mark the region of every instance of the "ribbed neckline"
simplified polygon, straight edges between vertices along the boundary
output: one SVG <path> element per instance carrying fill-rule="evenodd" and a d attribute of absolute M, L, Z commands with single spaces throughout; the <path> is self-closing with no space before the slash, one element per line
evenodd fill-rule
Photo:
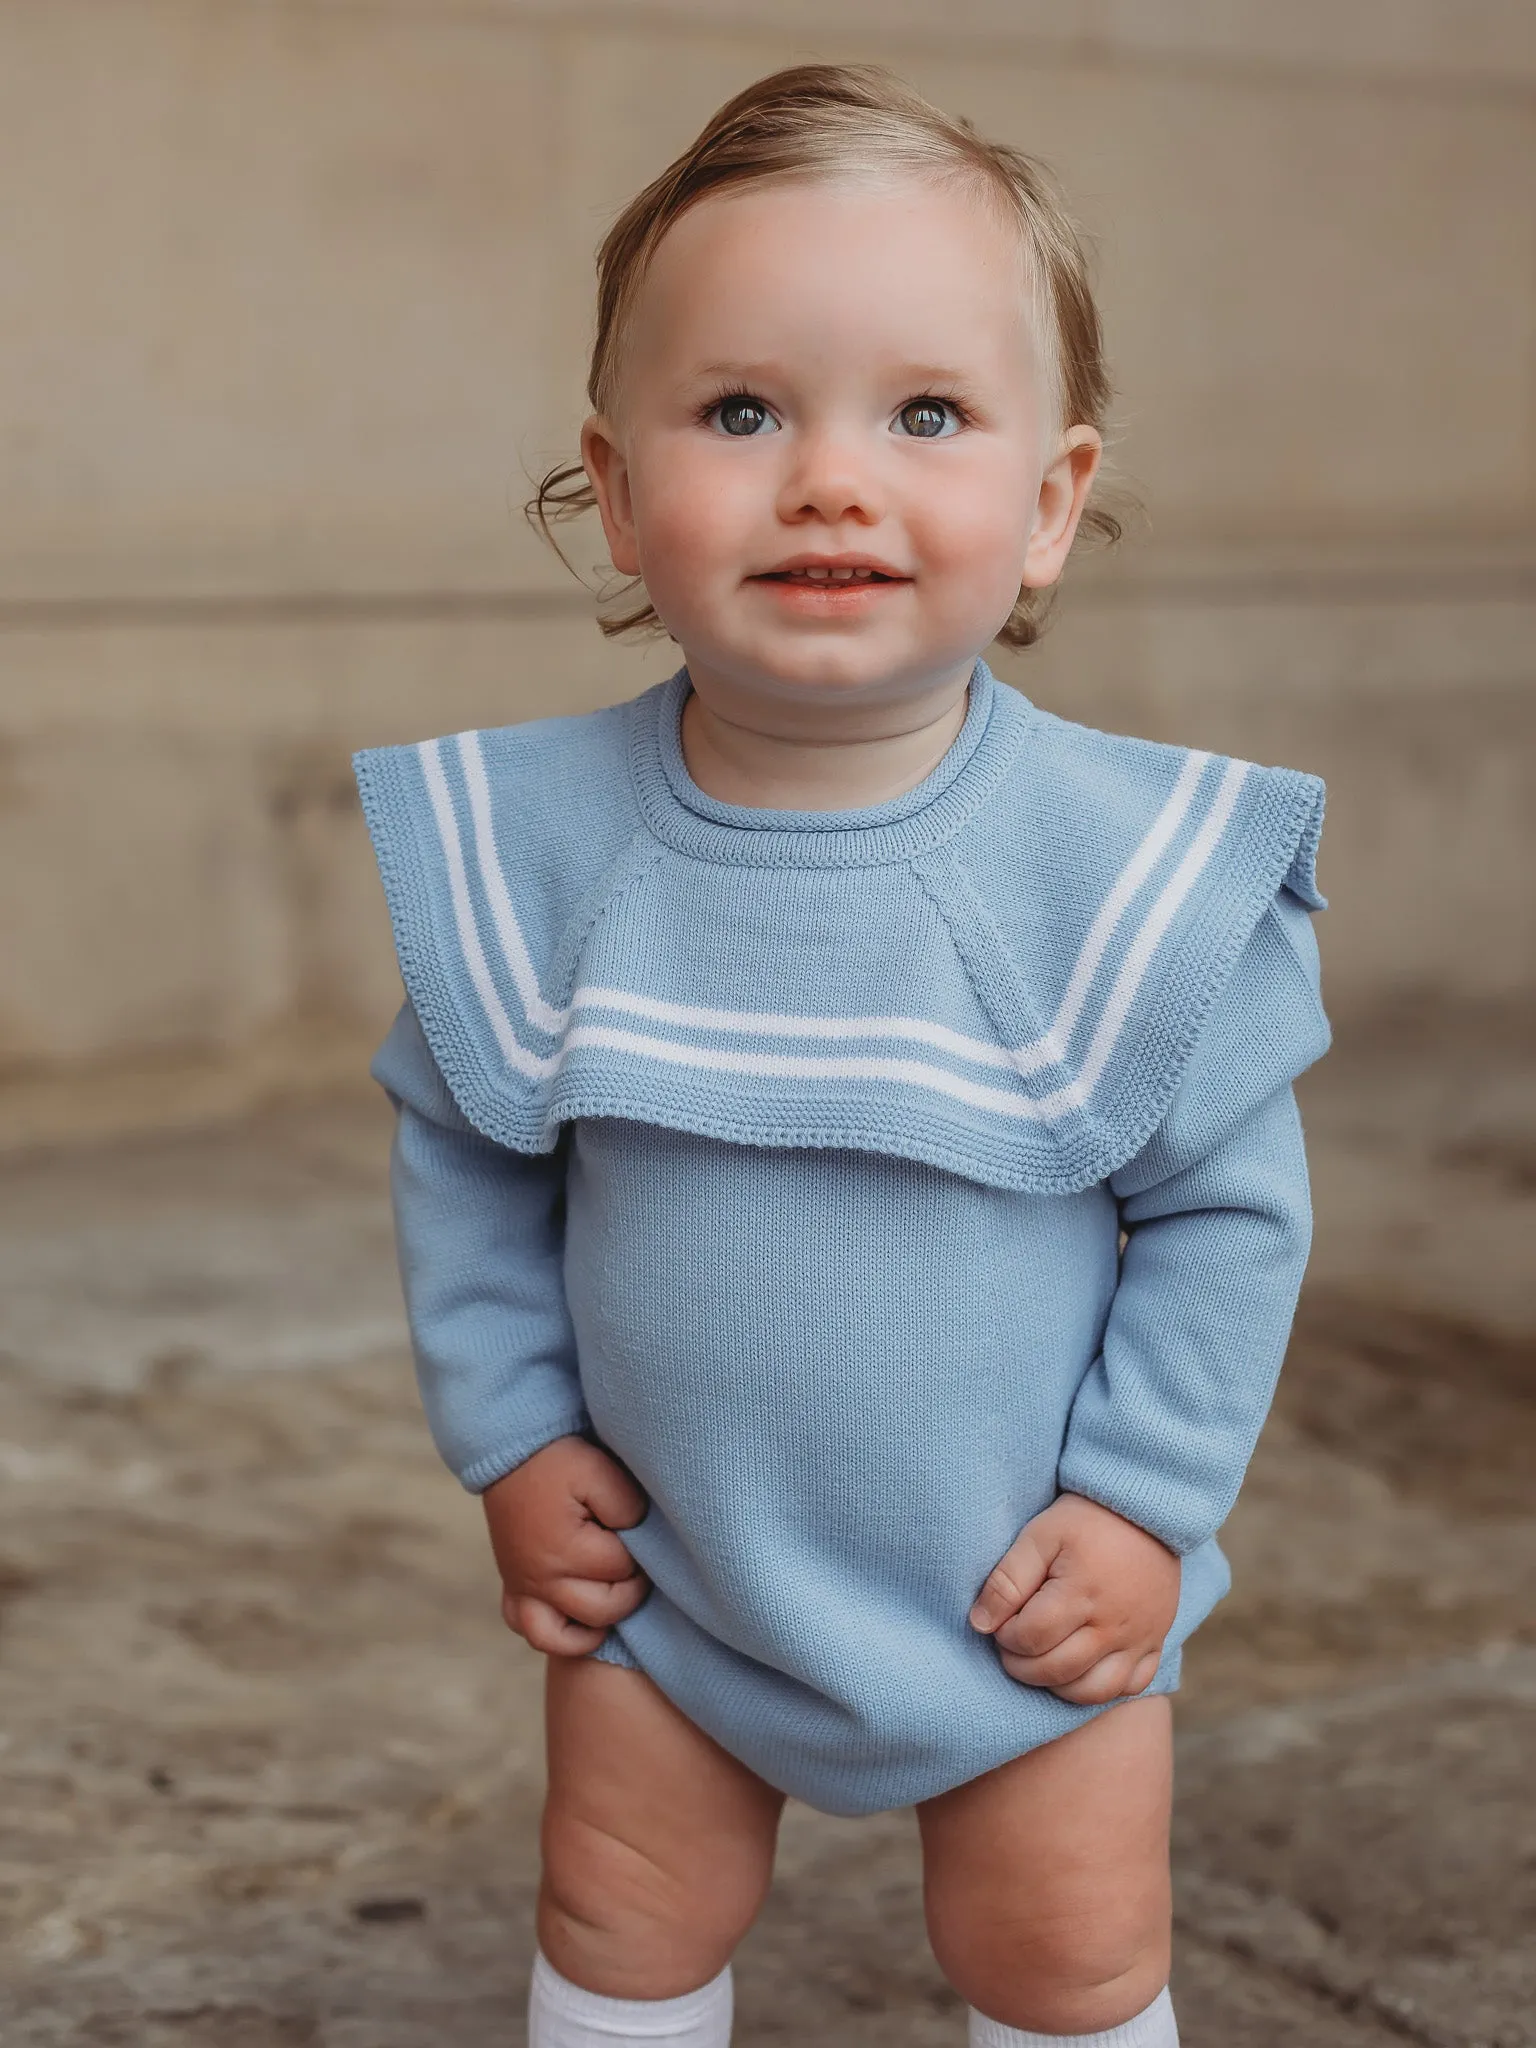
<path fill-rule="evenodd" d="M 721 802 L 701 790 L 688 771 L 681 741 L 681 719 L 692 687 L 685 668 L 634 702 L 630 758 L 646 823 L 664 843 L 699 858 L 743 866 L 867 866 L 897 861 L 934 848 L 958 830 L 997 786 L 1027 728 L 1030 707 L 978 660 L 970 682 L 966 717 L 950 749 L 921 784 L 882 805 L 835 812 L 769 809 Z"/>

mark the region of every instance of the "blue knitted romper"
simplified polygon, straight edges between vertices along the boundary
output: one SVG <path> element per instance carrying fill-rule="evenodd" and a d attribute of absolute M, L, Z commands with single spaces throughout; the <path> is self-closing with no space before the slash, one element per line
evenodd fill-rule
<path fill-rule="evenodd" d="M 562 1434 L 585 1432 L 626 1463 L 650 1499 L 626 1540 L 654 1589 L 595 1654 L 642 1670 L 698 1725 L 768 1780 L 829 1812 L 864 1813 L 930 1797 L 1068 1731 L 1096 1713 L 1010 1679 L 966 1615 L 983 1580 L 1025 1523 L 1063 1490 L 1093 1498 L 1151 1531 L 1182 1558 L 1181 1604 L 1152 1691 L 1176 1687 L 1181 1645 L 1229 1584 L 1216 1533 L 1230 1509 L 1272 1393 L 1306 1256 L 1310 1208 L 1293 1081 L 1327 1046 L 1311 927 L 1323 791 L 1313 777 L 1090 731 L 1038 711 L 977 663 L 962 733 L 932 775 L 891 804 L 844 813 L 777 812 L 717 803 L 692 784 L 679 744 L 687 671 L 617 709 L 363 753 L 356 763 L 409 997 L 373 1068 L 399 1109 L 393 1183 L 402 1274 L 425 1408 L 444 1459 L 477 1492 Z"/>

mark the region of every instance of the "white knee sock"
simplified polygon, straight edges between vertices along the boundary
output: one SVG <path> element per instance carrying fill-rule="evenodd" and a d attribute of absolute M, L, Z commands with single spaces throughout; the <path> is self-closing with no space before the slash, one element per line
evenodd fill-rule
<path fill-rule="evenodd" d="M 973 2010 L 970 2015 L 969 2048 L 1178 2048 L 1178 2033 L 1170 1996 L 1166 1988 L 1148 2008 L 1122 2025 L 1105 2031 L 1076 2035 L 1047 2034 L 1009 2028 Z"/>
<path fill-rule="evenodd" d="M 657 2048 L 729 2048 L 732 2020 L 732 1980 L 729 1966 L 703 1987 L 677 1998 L 657 2000 L 621 2000 L 584 1990 L 562 1977 L 540 1953 L 536 1956 L 529 1996 L 529 2048 Z"/>

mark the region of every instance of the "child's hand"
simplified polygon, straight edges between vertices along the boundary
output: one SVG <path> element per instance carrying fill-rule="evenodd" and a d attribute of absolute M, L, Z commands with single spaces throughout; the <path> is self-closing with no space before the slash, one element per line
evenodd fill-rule
<path fill-rule="evenodd" d="M 616 1459 L 581 1437 L 567 1436 L 550 1443 L 485 1491 L 482 1497 L 493 1550 L 503 1585 L 502 1612 L 507 1625 L 537 1650 L 552 1655 L 580 1657 L 598 1647 L 610 1626 L 639 1607 L 650 1585 L 614 1531 L 632 1527 L 645 1516 L 646 1496 Z"/>
<path fill-rule="evenodd" d="M 1141 1692 L 1154 1676 L 1180 1594 L 1179 1558 L 1138 1525 L 1083 1497 L 1064 1493 L 1027 1525 L 987 1579 L 970 1613 L 971 1626 L 996 1638 L 1004 1670 L 1020 1682 L 1047 1689 L 1073 1704 L 1099 1704 Z"/>

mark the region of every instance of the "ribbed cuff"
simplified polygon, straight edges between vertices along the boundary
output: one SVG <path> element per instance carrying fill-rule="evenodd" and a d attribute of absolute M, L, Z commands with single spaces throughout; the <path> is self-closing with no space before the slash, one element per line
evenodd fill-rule
<path fill-rule="evenodd" d="M 533 2019 L 570 2022 L 586 2038 L 625 2044 L 651 2041 L 678 2044 L 678 2048 L 710 2048 L 728 2042 L 733 2003 L 732 1973 L 729 1965 L 716 1977 L 693 1992 L 662 2000 L 624 2000 L 590 1992 L 563 1978 L 540 1952 L 535 1955 L 529 2013 Z"/>
<path fill-rule="evenodd" d="M 549 1444 L 566 1436 L 586 1434 L 590 1429 L 590 1421 L 583 1408 L 573 1407 L 563 1413 L 549 1417 L 541 1424 L 524 1429 L 512 1442 L 503 1445 L 495 1452 L 484 1454 L 456 1473 L 461 1485 L 470 1493 L 481 1494 Z"/>
<path fill-rule="evenodd" d="M 1166 1987 L 1148 2008 L 1118 2027 L 1105 2031 L 1074 2035 L 1047 2034 L 1009 2028 L 972 2010 L 970 2017 L 969 2048 L 1178 2048 L 1178 2034 L 1169 1991 Z"/>

